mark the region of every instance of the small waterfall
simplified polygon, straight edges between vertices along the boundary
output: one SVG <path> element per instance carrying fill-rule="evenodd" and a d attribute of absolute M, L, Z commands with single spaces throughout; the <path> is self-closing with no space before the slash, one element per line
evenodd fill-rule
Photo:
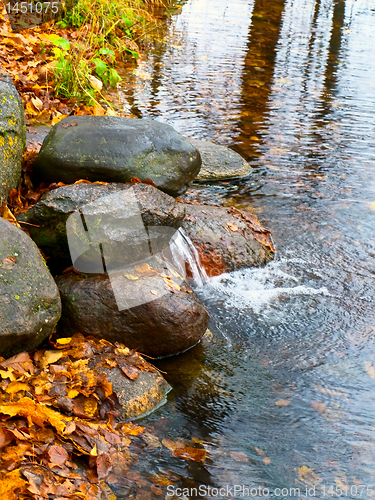
<path fill-rule="evenodd" d="M 202 267 L 198 253 L 192 242 L 181 227 L 175 234 L 170 241 L 169 248 L 170 246 L 170 254 L 167 258 L 179 271 L 186 279 L 189 284 L 195 287 L 201 287 L 208 281 L 208 277 L 204 268 Z"/>

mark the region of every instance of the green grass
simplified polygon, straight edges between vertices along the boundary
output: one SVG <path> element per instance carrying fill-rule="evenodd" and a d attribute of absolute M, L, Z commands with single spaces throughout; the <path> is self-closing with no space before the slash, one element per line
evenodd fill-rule
<path fill-rule="evenodd" d="M 64 17 L 56 25 L 61 28 L 76 31 L 76 38 L 70 43 L 62 37 L 57 36 L 53 41 L 55 47 L 53 51 L 56 61 L 54 71 L 56 95 L 69 99 L 73 98 L 82 102 L 92 104 L 96 99 L 101 83 L 104 87 L 116 85 L 120 80 L 116 67 L 118 61 L 128 58 L 138 59 L 139 55 L 139 42 L 151 36 L 157 25 L 157 20 L 153 15 L 154 7 L 160 7 L 166 10 L 174 0 L 75 0 L 68 0 L 65 5 Z"/>

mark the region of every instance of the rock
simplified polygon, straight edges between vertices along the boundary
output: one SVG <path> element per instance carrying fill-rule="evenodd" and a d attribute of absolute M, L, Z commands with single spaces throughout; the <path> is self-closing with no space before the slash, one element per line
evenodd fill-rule
<path fill-rule="evenodd" d="M 128 379 L 119 368 L 116 367 L 110 370 L 104 367 L 102 370 L 107 376 L 108 381 L 112 384 L 113 390 L 116 394 L 121 406 L 120 413 L 121 418 L 124 419 L 144 417 L 166 402 L 166 396 L 171 389 L 170 385 L 166 381 L 156 370 L 144 371 L 140 371 L 137 380 Z"/>
<path fill-rule="evenodd" d="M 35 348 L 47 337 L 52 333 L 61 314 L 61 304 L 58 289 L 35 243 L 21 230 L 9 222 L 0 218 L 0 355 L 8 356 L 24 350 L 29 350 Z"/>
<path fill-rule="evenodd" d="M 20 97 L 10 77 L 0 69 L 0 172 L 0 203 L 5 201 L 11 189 L 17 187 L 21 179 L 21 162 L 26 139 L 26 133 L 24 113 L 22 102 Z"/>
<path fill-rule="evenodd" d="M 171 197 L 150 185 L 141 183 L 133 184 L 92 184 L 80 183 L 55 189 L 47 193 L 27 212 L 18 216 L 18 220 L 33 224 L 27 226 L 31 236 L 38 246 L 49 257 L 48 264 L 54 272 L 59 272 L 72 265 L 68 244 L 66 224 L 69 216 L 78 210 L 84 210 L 87 220 L 92 219 L 94 213 L 103 220 L 103 234 L 97 236 L 102 238 L 101 242 L 111 240 L 115 243 L 113 251 L 124 257 L 129 254 L 133 263 L 136 259 L 136 252 L 144 254 L 144 228 L 152 228 L 148 235 L 153 237 L 153 243 L 162 241 L 157 228 L 170 228 L 172 233 L 181 226 L 185 213 L 185 206 L 178 203 Z M 137 204 L 138 216 L 140 215 L 138 232 L 135 228 L 130 239 L 127 227 L 122 227 L 132 216 L 131 209 L 134 204 L 130 201 L 135 197 Z M 124 245 L 133 244 L 133 248 L 126 253 Z M 105 247 L 107 254 L 107 265 L 110 265 L 108 253 L 112 250 Z M 80 223 L 81 219 L 78 213 L 75 224 Z M 122 249 L 117 253 L 118 245 L 123 245 Z M 119 234 L 123 228 L 123 240 Z M 93 269 L 80 268 L 86 272 Z M 102 263 L 101 254 L 99 256 L 100 265 Z M 92 271 L 101 272 L 100 268 Z M 148 241 L 146 250 L 149 251 Z M 109 202 L 103 203 L 103 199 Z"/>
<path fill-rule="evenodd" d="M 154 265 L 145 272 L 139 269 L 121 276 L 112 276 L 111 281 L 107 275 L 78 275 L 70 271 L 56 278 L 61 295 L 63 307 L 63 316 L 59 324 L 58 335 L 65 336 L 76 332 L 103 338 L 111 342 L 120 342 L 131 348 L 154 358 L 168 356 L 185 351 L 197 343 L 206 331 L 209 315 L 206 309 L 195 293 L 180 280 L 181 286 L 170 268 L 165 274 L 152 272 Z M 125 295 L 129 300 L 129 308 L 119 310 L 118 304 Z M 134 308 L 131 298 L 133 298 L 143 297 Z M 118 293 L 124 294 L 119 298 Z M 174 276 L 172 279 L 165 276 Z M 116 298 L 113 290 L 116 290 Z"/>
<path fill-rule="evenodd" d="M 226 147 L 202 140 L 193 139 L 189 139 L 192 145 L 196 147 L 199 151 L 202 159 L 202 166 L 195 180 L 202 181 L 212 181 L 228 179 L 244 176 L 250 174 L 251 168 L 248 163 L 236 152 Z"/>
<path fill-rule="evenodd" d="M 170 126 L 153 120 L 102 116 L 72 116 L 64 119 L 53 127 L 45 139 L 40 152 L 34 164 L 34 178 L 40 181 L 72 183 L 80 179 L 87 179 L 91 181 L 128 182 L 134 177 L 144 180 L 148 178 L 154 182 L 157 187 L 168 194 L 175 195 L 183 193 L 199 172 L 201 160 L 198 150 Z"/>
<path fill-rule="evenodd" d="M 247 267 L 262 266 L 274 258 L 274 249 L 270 232 L 261 226 L 254 214 L 243 212 L 233 207 L 229 208 L 202 205 L 186 204 L 186 213 L 182 228 L 191 240 L 198 252 L 202 266 L 204 267 L 208 276 L 213 276 Z"/>

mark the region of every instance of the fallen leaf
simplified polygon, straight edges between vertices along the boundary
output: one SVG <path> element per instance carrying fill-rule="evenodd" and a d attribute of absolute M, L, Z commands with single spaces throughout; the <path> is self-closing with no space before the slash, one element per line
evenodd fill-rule
<path fill-rule="evenodd" d="M 227 224 L 226 224 L 229 229 L 233 231 L 233 232 L 238 231 L 239 228 L 238 227 L 236 224 L 228 222 Z"/>
<path fill-rule="evenodd" d="M 367 361 L 365 361 L 365 370 L 370 377 L 374 379 L 375 379 L 375 371 L 374 367 L 371 362 Z"/>
<path fill-rule="evenodd" d="M 254 448 L 258 455 L 262 456 L 266 456 L 266 453 L 264 451 L 257 447 L 254 447 Z"/>
<path fill-rule="evenodd" d="M 298 473 L 301 477 L 302 476 L 309 473 L 313 472 L 312 469 L 308 468 L 308 467 L 304 465 L 300 467 L 299 466 Z"/>
<path fill-rule="evenodd" d="M 249 462 L 249 459 L 245 453 L 241 452 L 229 452 L 230 455 L 235 461 L 240 462 Z"/>
<path fill-rule="evenodd" d="M 264 457 L 262 461 L 264 463 L 262 464 L 269 465 L 271 463 L 271 459 L 268 457 Z"/>
<path fill-rule="evenodd" d="M 41 367 L 44 368 L 50 364 L 52 364 L 59 360 L 63 355 L 64 354 L 60 351 L 52 350 L 46 350 L 41 360 Z"/>
<path fill-rule="evenodd" d="M 290 405 L 290 401 L 282 399 L 281 399 L 277 401 L 276 400 L 275 405 L 280 406 L 288 406 Z"/>

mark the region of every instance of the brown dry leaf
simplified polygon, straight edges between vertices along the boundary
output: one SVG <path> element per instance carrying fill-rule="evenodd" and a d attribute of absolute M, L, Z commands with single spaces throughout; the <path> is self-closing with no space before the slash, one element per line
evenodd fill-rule
<path fill-rule="evenodd" d="M 275 405 L 280 406 L 288 406 L 290 405 L 290 401 L 282 399 L 281 399 L 277 401 L 276 400 Z"/>
<path fill-rule="evenodd" d="M 207 457 L 207 452 L 205 449 L 189 447 L 190 446 L 186 446 L 182 447 L 176 447 L 172 453 L 173 456 L 187 460 L 195 461 L 196 462 L 200 462 L 204 461 Z"/>
<path fill-rule="evenodd" d="M 10 256 L 5 258 L 4 258 L 2 262 L 2 269 L 9 270 L 14 268 L 16 263 L 16 259 L 14 256 Z"/>
<path fill-rule="evenodd" d="M 271 463 L 271 459 L 268 457 L 264 457 L 262 461 L 264 463 L 262 464 L 269 465 Z"/>
<path fill-rule="evenodd" d="M 235 461 L 240 462 L 249 462 L 249 459 L 245 453 L 241 452 L 229 452 L 230 455 Z"/>
<path fill-rule="evenodd" d="M 155 495 L 159 496 L 163 494 L 163 490 L 155 485 L 153 484 L 152 483 L 150 490 L 151 488 L 151 490 Z"/>

